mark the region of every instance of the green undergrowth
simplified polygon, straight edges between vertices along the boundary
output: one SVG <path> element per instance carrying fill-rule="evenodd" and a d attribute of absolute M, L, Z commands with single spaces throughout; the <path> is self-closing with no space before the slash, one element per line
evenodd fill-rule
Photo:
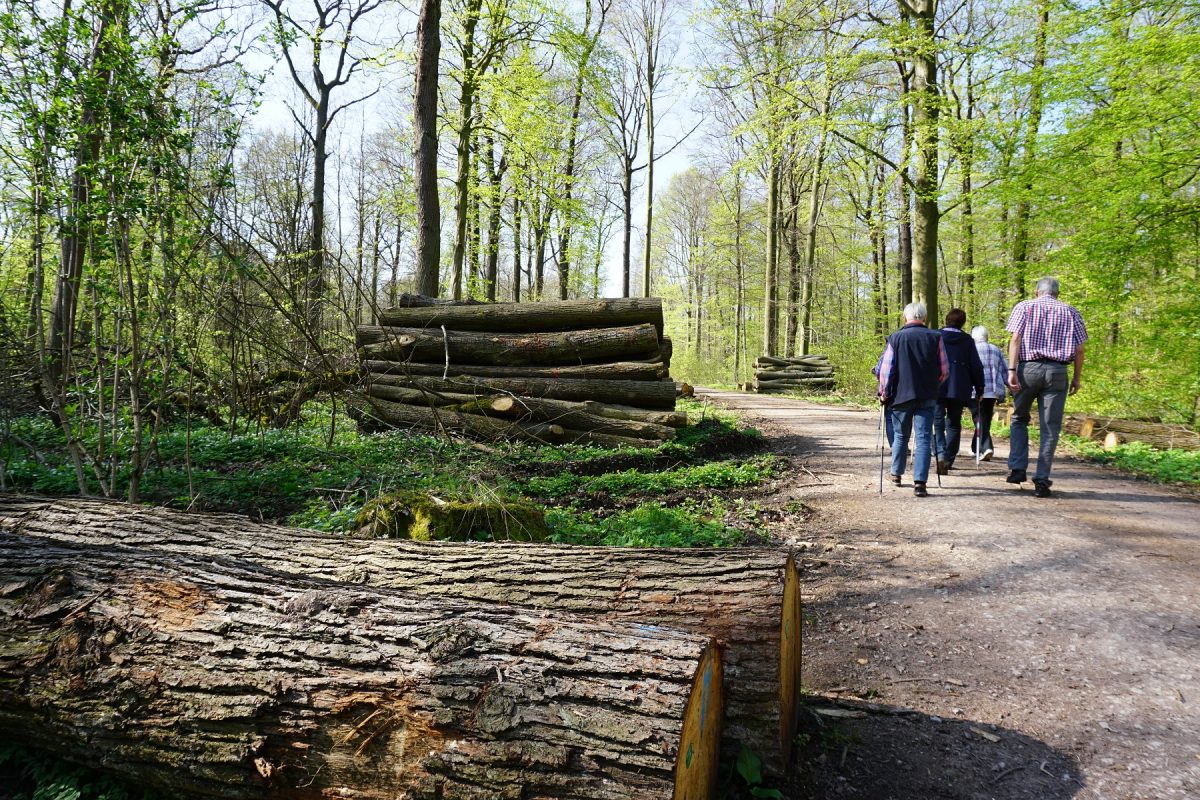
<path fill-rule="evenodd" d="M 613 450 L 591 446 L 542 446 L 520 443 L 482 445 L 401 431 L 361 435 L 352 421 L 314 403 L 291 428 L 237 431 L 205 426 L 175 426 L 162 431 L 141 482 L 140 502 L 196 510 L 227 511 L 329 532 L 353 532 L 361 510 L 374 499 L 398 491 L 427 493 L 448 504 L 474 504 L 533 500 L 549 508 L 550 533 L 560 542 L 695 546 L 739 544 L 744 535 L 722 523 L 720 513 L 702 504 L 681 504 L 680 493 L 712 494 L 727 489 L 748 490 L 770 477 L 775 467 L 758 432 L 740 427 L 733 415 L 699 401 L 680 402 L 693 424 L 679 430 L 675 440 L 642 448 Z M 0 463 L 9 489 L 48 495 L 73 495 L 79 492 L 59 431 L 43 417 L 14 419 L 12 428 L 21 445 L 0 442 Z M 621 502 L 578 509 L 575 499 L 599 495 Z M 128 483 L 128 468 L 117 468 L 116 496 L 123 496 Z M 89 492 L 100 494 L 100 485 L 89 470 Z M 124 464 L 126 454 L 118 449 L 117 464 Z M 107 475 L 109 462 L 101 461 L 100 468 Z"/>
<path fill-rule="evenodd" d="M 1192 486 L 1200 486 L 1200 452 L 1180 450 L 1157 450 L 1142 442 L 1132 442 L 1119 445 L 1114 450 L 1106 450 L 1101 444 L 1076 436 L 1063 435 L 1063 439 L 1080 455 L 1092 461 L 1113 466 L 1125 471 L 1165 483 L 1174 483 Z"/>
<path fill-rule="evenodd" d="M 730 547 L 754 542 L 758 538 L 720 522 L 723 509 L 689 502 L 673 509 L 652 501 L 605 517 L 589 513 L 558 509 L 547 513 L 547 521 L 553 532 L 550 541 L 567 544 L 632 547 Z"/>
<path fill-rule="evenodd" d="M 634 469 L 594 476 L 583 476 L 565 472 L 557 476 L 531 479 L 526 485 L 528 491 L 537 496 L 556 499 L 572 495 L 604 493 L 609 495 L 662 494 L 685 489 L 716 489 L 754 486 L 772 477 L 775 458 L 765 454 L 743 461 L 725 461 L 691 465 L 661 472 L 646 472 Z"/>
<path fill-rule="evenodd" d="M 8 744 L 0 744 L 0 800 L 167 800 L 163 796 L 145 789 L 136 788 L 132 781 L 121 781 L 109 775 L 74 765 L 47 754 Z"/>

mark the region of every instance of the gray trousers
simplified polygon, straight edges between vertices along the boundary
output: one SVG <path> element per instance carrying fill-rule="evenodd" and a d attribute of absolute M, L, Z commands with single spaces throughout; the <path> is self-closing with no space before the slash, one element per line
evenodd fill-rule
<path fill-rule="evenodd" d="M 1034 400 L 1038 402 L 1040 444 L 1037 465 L 1033 478 L 1034 482 L 1049 483 L 1052 464 L 1061 429 L 1068 388 L 1067 365 L 1051 362 L 1023 361 L 1016 366 L 1021 389 L 1014 397 L 1014 411 L 1010 433 L 1010 451 L 1008 466 L 1010 470 L 1026 470 L 1029 458 L 1028 425 Z"/>

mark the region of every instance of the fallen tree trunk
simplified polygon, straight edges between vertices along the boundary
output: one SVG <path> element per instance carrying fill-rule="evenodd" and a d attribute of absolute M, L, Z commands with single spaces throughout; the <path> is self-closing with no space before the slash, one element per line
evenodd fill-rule
<path fill-rule="evenodd" d="M 527 423 L 493 418 L 477 414 L 461 413 L 453 410 L 396 402 L 377 396 L 376 393 L 385 393 L 393 387 L 372 385 L 368 387 L 369 396 L 360 405 L 347 403 L 348 411 L 355 420 L 365 415 L 391 426 L 441 432 L 468 434 L 479 438 L 520 440 L 540 442 L 560 442 L 564 433 L 562 426 L 539 423 Z"/>
<path fill-rule="evenodd" d="M 504 396 L 488 401 L 488 409 L 495 414 L 520 420 L 556 424 L 573 430 L 605 433 L 646 440 L 663 441 L 674 438 L 676 429 L 668 426 L 646 422 L 592 414 L 584 404 L 536 398 Z"/>
<path fill-rule="evenodd" d="M 367 387 L 370 396 L 410 405 L 442 407 L 457 406 L 478 401 L 477 395 L 437 391 L 378 384 Z"/>
<path fill-rule="evenodd" d="M 427 363 L 369 360 L 365 360 L 362 365 L 367 372 L 390 375 L 427 376 L 446 376 L 467 375 L 483 377 L 536 378 L 574 378 L 620 380 L 658 380 L 666 376 L 666 371 L 662 364 L 633 362 L 614 362 L 555 367 L 489 366 L 451 364 L 448 369 L 444 363 Z"/>
<path fill-rule="evenodd" d="M 835 379 L 828 377 L 815 377 L 813 378 L 799 378 L 777 379 L 757 378 L 756 383 L 769 386 L 797 385 L 800 386 L 818 384 L 823 384 L 834 385 Z"/>
<path fill-rule="evenodd" d="M 780 379 L 826 378 L 831 378 L 834 374 L 832 369 L 797 370 L 793 369 L 775 371 L 773 370 L 757 370 L 755 375 L 761 379 L 769 379 L 773 380 Z"/>
<path fill-rule="evenodd" d="M 228 514 L 198 514 L 91 499 L 42 499 L 0 494 L 0 532 L 49 538 L 77 544 L 137 549 L 149 547 L 206 561 L 244 559 L 296 574 L 487 604 L 503 603 L 707 633 L 723 643 L 727 705 L 722 757 L 735 759 L 743 744 L 762 757 L 767 770 L 777 775 L 786 769 L 795 732 L 800 697 L 802 617 L 798 567 L 791 554 L 772 548 L 698 549 L 603 548 L 538 544 L 378 541 L 279 527 Z"/>
<path fill-rule="evenodd" d="M 457 363 L 509 366 L 520 365 L 546 366 L 575 364 L 653 354 L 659 351 L 658 336 L 653 326 L 647 324 L 617 328 L 600 328 L 552 333 L 494 333 L 448 330 L 444 334 L 439 330 L 361 325 L 357 329 L 356 342 L 365 359 L 412 361 L 426 362 L 449 361 L 451 368 Z"/>
<path fill-rule="evenodd" d="M 1076 415 L 1072 414 L 1065 419 L 1063 431 L 1094 440 L 1107 440 L 1107 434 L 1116 433 L 1121 441 L 1138 441 L 1160 449 L 1200 450 L 1200 434 L 1183 426 L 1176 426 L 1159 423 L 1108 417 Z"/>
<path fill-rule="evenodd" d="M 600 403 L 625 405 L 654 410 L 673 410 L 675 405 L 675 389 L 672 381 L 618 381 L 614 380 L 515 378 L 489 378 L 461 375 L 447 378 L 394 376 L 373 374 L 369 376 L 371 386 L 390 385 L 434 391 L 448 391 L 479 396 L 505 394 L 534 398 L 545 398 L 574 401 L 594 401 Z"/>
<path fill-rule="evenodd" d="M 462 300 L 456 300 L 445 298 L 438 298 L 425 295 L 409 293 L 403 293 L 396 299 L 396 308 L 418 308 L 434 306 L 444 307 L 449 306 L 479 306 L 486 305 L 483 301 L 476 300 L 472 298 L 466 298 Z"/>
<path fill-rule="evenodd" d="M 584 299 L 530 303 L 500 303 L 470 306 L 398 307 L 382 309 L 377 317 L 382 326 L 417 328 L 438 328 L 443 325 L 449 330 L 503 332 L 546 332 L 652 324 L 659 336 L 663 329 L 662 304 L 660 298 L 617 298 L 613 299 Z"/>
<path fill-rule="evenodd" d="M 767 365 L 782 366 L 801 365 L 815 365 L 824 366 L 829 364 L 828 357 L 821 355 L 799 357 L 788 359 L 777 357 L 764 355 L 756 358 L 754 365 L 756 367 Z"/>
<path fill-rule="evenodd" d="M 721 701 L 721 661 L 709 637 L 630 624 L 532 614 L 498 605 L 411 595 L 290 575 L 248 564 L 145 549 L 74 545 L 11 533 L 0 539 L 0 723 L 28 744 L 126 776 L 171 795 L 229 798 L 461 798 L 601 798 L 605 800 L 713 796 Z"/>

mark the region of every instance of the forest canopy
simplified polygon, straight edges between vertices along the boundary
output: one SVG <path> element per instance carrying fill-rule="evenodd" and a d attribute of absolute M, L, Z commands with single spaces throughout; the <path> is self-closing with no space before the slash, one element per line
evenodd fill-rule
<path fill-rule="evenodd" d="M 1196 5 L 1178 0 L 1127 2 L 872 0 L 424 0 L 416 10 L 380 0 L 143 3 L 136 0 L 3 0 L 0 13 L 0 431 L 21 413 L 47 414 L 61 430 L 82 489 L 86 474 L 115 476 L 110 453 L 128 452 L 130 486 L 101 485 L 132 500 L 162 424 L 181 416 L 233 427 L 289 424 L 311 397 L 335 397 L 353 382 L 353 330 L 406 292 L 434 288 L 440 297 L 500 301 L 646 294 L 665 298 L 678 378 L 727 383 L 745 381 L 758 354 L 828 353 L 847 392 L 868 392 L 869 369 L 906 301 L 923 299 L 938 314 L 958 306 L 1003 344 L 1005 315 L 1042 275 L 1056 275 L 1092 335 L 1080 403 L 1095 411 L 1195 425 L 1200 402 L 1200 22 Z M 433 105 L 419 109 L 417 64 L 433 52 Z M 256 115 L 267 101 L 288 111 L 266 126 Z M 432 170 L 416 169 L 425 143 Z"/>

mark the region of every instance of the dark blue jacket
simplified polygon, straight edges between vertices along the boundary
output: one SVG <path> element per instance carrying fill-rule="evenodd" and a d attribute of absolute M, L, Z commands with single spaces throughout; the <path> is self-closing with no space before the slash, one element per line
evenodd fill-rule
<path fill-rule="evenodd" d="M 966 402 L 971 401 L 973 389 L 976 396 L 983 396 L 984 376 L 983 366 L 973 339 L 967 334 L 957 328 L 943 328 L 941 332 L 943 344 L 948 362 L 948 378 L 941 386 L 939 399 Z"/>
<path fill-rule="evenodd" d="M 888 338 L 888 345 L 881 370 L 880 381 L 884 396 L 894 405 L 917 401 L 935 402 L 939 396 L 939 384 L 945 377 L 947 363 L 941 343 L 941 334 L 917 323 L 909 323 Z"/>

